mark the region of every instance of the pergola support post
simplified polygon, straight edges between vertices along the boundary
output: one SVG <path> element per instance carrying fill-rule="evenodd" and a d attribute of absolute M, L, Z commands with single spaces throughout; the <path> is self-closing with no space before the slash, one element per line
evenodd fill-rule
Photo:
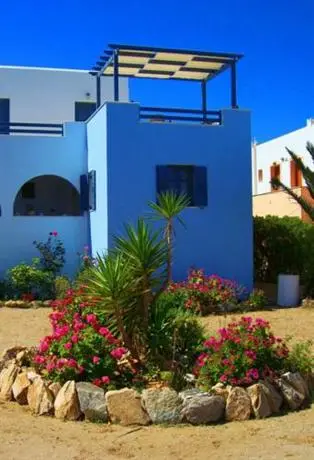
<path fill-rule="evenodd" d="M 207 114 L 206 115 L 207 109 L 207 93 L 206 80 L 204 80 L 201 82 L 202 96 L 202 106 L 203 118 L 204 122 L 206 122 Z"/>
<path fill-rule="evenodd" d="M 98 75 L 96 77 L 96 106 L 98 109 L 101 105 L 101 77 L 102 76 Z"/>
<path fill-rule="evenodd" d="M 230 68 L 231 72 L 231 105 L 233 109 L 237 109 L 238 108 L 237 99 L 237 86 L 236 67 L 236 63 L 237 62 L 233 61 Z"/>
<path fill-rule="evenodd" d="M 114 86 L 114 101 L 117 102 L 119 101 L 119 59 L 118 50 L 116 50 L 114 51 L 113 60 L 113 66 Z"/>

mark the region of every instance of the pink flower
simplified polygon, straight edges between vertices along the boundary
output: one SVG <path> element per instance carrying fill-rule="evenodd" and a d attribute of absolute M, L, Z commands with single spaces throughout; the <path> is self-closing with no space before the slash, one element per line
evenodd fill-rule
<path fill-rule="evenodd" d="M 250 358 L 254 360 L 256 359 L 256 352 L 255 352 L 251 350 L 245 350 L 245 355 Z"/>
<path fill-rule="evenodd" d="M 227 375 L 223 374 L 220 378 L 219 380 L 224 383 L 227 382 L 228 378 Z"/>
<path fill-rule="evenodd" d="M 55 369 L 55 365 L 52 363 L 48 363 L 46 367 L 46 370 L 49 372 L 53 371 Z"/>
<path fill-rule="evenodd" d="M 101 327 L 98 332 L 99 332 L 99 334 L 105 337 L 109 334 L 110 334 L 110 333 L 109 329 L 105 327 Z"/>
<path fill-rule="evenodd" d="M 53 312 L 49 315 L 50 319 L 57 321 L 63 318 L 64 317 L 64 313 L 59 311 L 54 311 L 56 312 Z"/>
<path fill-rule="evenodd" d="M 44 340 L 40 342 L 40 344 L 38 348 L 39 352 L 44 353 L 49 349 L 49 343 L 47 339 L 44 339 Z"/>
<path fill-rule="evenodd" d="M 55 338 L 60 338 L 68 334 L 69 330 L 69 326 L 65 325 L 63 326 L 57 326 L 55 329 Z"/>
<path fill-rule="evenodd" d="M 64 348 L 67 350 L 70 350 L 72 347 L 72 343 L 70 342 L 68 342 L 64 344 Z"/>
<path fill-rule="evenodd" d="M 104 384 L 108 384 L 110 383 L 110 379 L 109 376 L 103 376 L 101 379 L 102 383 Z"/>
<path fill-rule="evenodd" d="M 67 364 L 69 368 L 70 367 L 76 368 L 77 364 L 76 360 L 72 358 L 71 358 L 67 360 Z"/>
<path fill-rule="evenodd" d="M 250 377 L 254 379 L 254 380 L 258 380 L 259 378 L 259 374 L 258 369 L 253 368 L 248 371 L 247 370 L 246 377 L 250 378 L 248 377 Z"/>
<path fill-rule="evenodd" d="M 78 343 L 79 341 L 79 336 L 76 334 L 74 334 L 71 338 L 72 342 L 74 343 Z"/>
<path fill-rule="evenodd" d="M 75 332 L 79 332 L 80 330 L 84 329 L 85 326 L 83 325 L 85 324 L 80 321 L 75 321 L 74 324 L 73 328 Z"/>
<path fill-rule="evenodd" d="M 102 382 L 102 380 L 98 378 L 97 378 L 93 380 L 92 383 L 97 386 L 101 386 Z"/>
<path fill-rule="evenodd" d="M 77 369 L 78 369 L 78 373 L 81 374 L 84 372 L 84 367 L 80 365 L 79 365 Z"/>
<path fill-rule="evenodd" d="M 106 340 L 110 343 L 108 344 L 118 344 L 119 342 L 111 333 L 110 331 L 106 336 Z"/>
<path fill-rule="evenodd" d="M 92 360 L 94 364 L 98 364 L 100 362 L 100 358 L 97 356 L 93 356 Z"/>
<path fill-rule="evenodd" d="M 95 314 L 87 314 L 86 319 L 87 323 L 93 325 L 97 322 L 97 318 Z"/>
<path fill-rule="evenodd" d="M 66 359 L 62 358 L 60 358 L 57 362 L 57 368 L 60 369 L 61 369 L 66 365 L 67 361 Z"/>
<path fill-rule="evenodd" d="M 114 359 L 119 360 L 126 354 L 128 350 L 127 349 L 123 347 L 119 347 L 111 351 L 111 355 Z"/>
<path fill-rule="evenodd" d="M 42 356 L 38 355 L 37 354 L 34 358 L 35 363 L 40 364 L 46 363 L 45 362 L 45 358 Z"/>

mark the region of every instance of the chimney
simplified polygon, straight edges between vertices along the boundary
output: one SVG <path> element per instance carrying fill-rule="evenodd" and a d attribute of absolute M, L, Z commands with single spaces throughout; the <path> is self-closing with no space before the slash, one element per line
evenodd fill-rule
<path fill-rule="evenodd" d="M 309 126 L 314 126 L 314 118 L 310 118 L 306 120 L 307 122 L 306 126 L 311 127 Z"/>

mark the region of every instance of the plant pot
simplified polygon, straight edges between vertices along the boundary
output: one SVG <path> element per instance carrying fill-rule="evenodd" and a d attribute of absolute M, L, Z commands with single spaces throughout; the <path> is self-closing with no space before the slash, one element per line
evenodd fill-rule
<path fill-rule="evenodd" d="M 300 290 L 299 275 L 278 274 L 278 279 L 277 304 L 284 307 L 295 307 L 299 305 L 300 299 Z"/>

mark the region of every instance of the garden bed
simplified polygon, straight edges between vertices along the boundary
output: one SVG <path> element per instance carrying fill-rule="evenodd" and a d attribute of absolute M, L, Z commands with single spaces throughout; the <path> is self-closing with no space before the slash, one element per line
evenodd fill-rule
<path fill-rule="evenodd" d="M 28 405 L 34 415 L 53 415 L 60 420 L 80 420 L 85 419 L 96 422 L 110 422 L 126 425 L 170 424 L 189 423 L 194 425 L 247 420 L 252 417 L 263 418 L 291 410 L 298 410 L 309 406 L 311 399 L 310 395 L 313 388 L 312 379 L 305 379 L 298 373 L 287 372 L 272 384 L 268 380 L 258 381 L 247 388 L 227 386 L 219 383 L 206 392 L 195 388 L 179 392 L 167 387 L 144 389 L 141 393 L 132 388 L 124 388 L 120 390 L 106 391 L 88 382 L 67 381 L 63 386 L 43 379 L 34 369 L 27 367 L 32 350 L 28 350 L 24 347 L 15 347 L 5 351 L 0 361 L 0 400 L 5 401 L 15 400 L 21 405 Z"/>

